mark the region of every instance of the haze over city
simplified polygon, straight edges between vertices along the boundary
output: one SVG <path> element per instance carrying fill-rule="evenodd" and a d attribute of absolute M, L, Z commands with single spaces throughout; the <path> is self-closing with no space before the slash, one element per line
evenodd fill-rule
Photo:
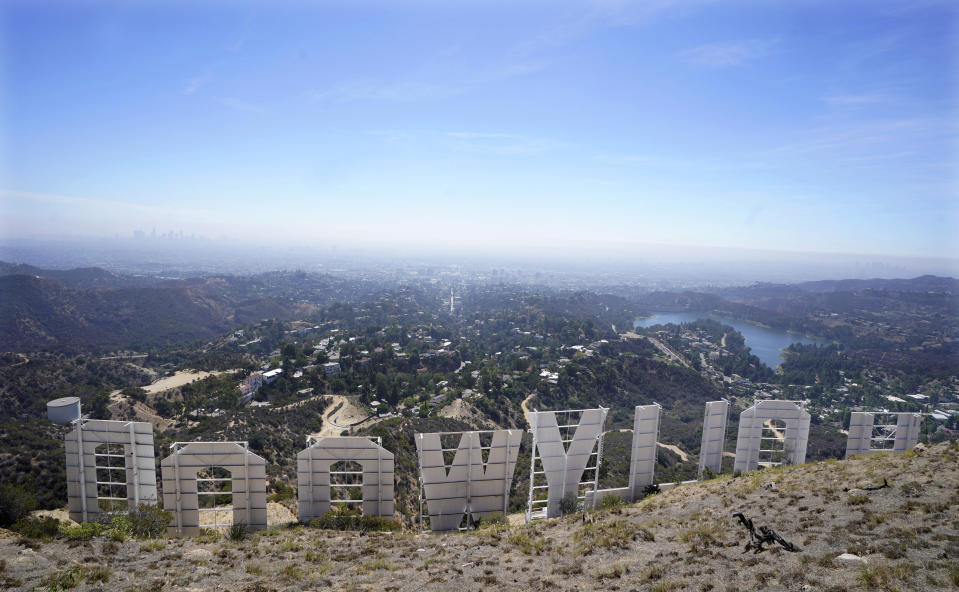
<path fill-rule="evenodd" d="M 0 233 L 9 242 L 163 235 L 228 240 L 231 244 L 337 248 L 341 252 L 463 253 L 624 261 L 635 259 L 836 260 L 835 253 L 857 263 L 895 260 L 896 273 L 954 273 L 957 265 L 957 8 L 951 2 L 735 3 L 689 2 L 223 3 L 13 2 L 2 8 L 3 51 L 0 180 Z"/>

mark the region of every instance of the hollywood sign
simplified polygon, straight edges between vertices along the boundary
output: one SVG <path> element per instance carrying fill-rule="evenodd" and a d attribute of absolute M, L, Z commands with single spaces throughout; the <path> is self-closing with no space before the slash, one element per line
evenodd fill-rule
<path fill-rule="evenodd" d="M 607 408 L 529 412 L 532 447 L 526 521 L 559 515 L 573 499 L 579 507 L 594 507 L 603 497 L 615 495 L 631 501 L 642 497 L 647 486 L 653 485 L 661 406 L 656 404 L 635 406 L 628 486 L 604 490 L 598 487 Z M 419 463 L 420 523 L 434 532 L 463 528 L 495 513 L 505 514 L 524 430 L 509 429 L 447 433 L 420 433 L 415 435 Z M 253 529 L 266 528 L 266 460 L 251 451 L 246 442 L 178 442 L 171 445 L 171 454 L 161 461 L 163 507 L 174 515 L 169 534 L 197 535 L 202 527 L 242 523 Z M 70 398 L 68 405 L 77 405 L 72 417 L 50 402 L 50 418 L 58 423 L 71 423 L 75 426 L 65 437 L 69 515 L 75 522 L 96 520 L 98 516 L 158 502 L 151 423 L 82 419 L 78 402 Z M 394 510 L 394 455 L 382 447 L 378 437 L 307 437 L 307 447 L 297 454 L 298 518 L 304 523 L 344 504 L 365 515 L 392 517 Z M 805 463 L 811 416 L 797 402 L 761 400 L 741 413 L 733 468 L 741 473 L 775 465 Z M 902 452 L 917 444 L 921 417 L 918 413 L 880 414 L 895 417 L 895 423 L 876 423 L 877 413 L 852 413 L 845 457 L 887 451 Z M 721 470 L 730 402 L 723 400 L 706 403 L 698 472 Z M 230 519 L 220 522 L 219 513 L 230 513 Z M 664 489 L 677 484 L 659 484 Z"/>

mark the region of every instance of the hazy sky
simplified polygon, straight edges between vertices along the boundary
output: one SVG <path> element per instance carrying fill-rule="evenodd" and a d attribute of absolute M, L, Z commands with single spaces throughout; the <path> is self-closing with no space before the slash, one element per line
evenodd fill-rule
<path fill-rule="evenodd" d="M 366 245 L 487 245 L 627 249 L 642 243 L 788 250 L 955 257 L 959 251 L 959 7 L 956 2 L 615 2 L 159 2 L 31 2 L 5 2 L 0 10 L 2 46 L 0 144 L 0 233 L 7 237 L 76 234 L 131 235 L 135 229 L 286 242 L 353 242 Z"/>

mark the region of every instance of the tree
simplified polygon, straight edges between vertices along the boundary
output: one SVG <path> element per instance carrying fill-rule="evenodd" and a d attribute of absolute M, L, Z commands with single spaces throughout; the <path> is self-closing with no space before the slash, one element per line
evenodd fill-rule
<path fill-rule="evenodd" d="M 36 507 L 36 500 L 24 485 L 16 485 L 9 483 L 4 483 L 0 485 L 0 527 L 8 527 L 25 516 Z"/>
<path fill-rule="evenodd" d="M 251 435 L 249 439 L 249 444 L 252 449 L 258 451 L 262 450 L 265 448 L 267 441 L 265 433 L 261 430 L 259 430 Z"/>
<path fill-rule="evenodd" d="M 376 372 L 374 381 L 376 396 L 379 398 L 386 398 L 389 394 L 389 383 L 386 375 L 381 372 Z"/>
<path fill-rule="evenodd" d="M 164 418 L 168 418 L 172 416 L 174 412 L 174 408 L 172 404 L 167 400 L 158 398 L 154 405 L 157 414 Z"/>
<path fill-rule="evenodd" d="M 95 394 L 91 401 L 91 405 L 92 409 L 91 416 L 96 419 L 110 419 L 110 413 L 108 407 L 110 400 L 110 395 L 108 390 L 101 390 Z"/>

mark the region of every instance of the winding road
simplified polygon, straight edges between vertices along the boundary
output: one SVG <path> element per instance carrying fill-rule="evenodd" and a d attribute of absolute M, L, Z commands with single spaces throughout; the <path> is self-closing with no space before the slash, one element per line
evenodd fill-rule
<path fill-rule="evenodd" d="M 535 395 L 535 393 L 529 395 L 522 401 L 521 406 L 523 413 L 528 425 L 532 428 L 529 418 L 529 412 L 528 404 Z"/>
<path fill-rule="evenodd" d="M 687 368 L 691 368 L 689 364 L 683 357 L 678 355 L 669 347 L 655 338 L 647 336 L 647 339 L 658 349 L 667 356 L 667 358 L 680 364 Z"/>

